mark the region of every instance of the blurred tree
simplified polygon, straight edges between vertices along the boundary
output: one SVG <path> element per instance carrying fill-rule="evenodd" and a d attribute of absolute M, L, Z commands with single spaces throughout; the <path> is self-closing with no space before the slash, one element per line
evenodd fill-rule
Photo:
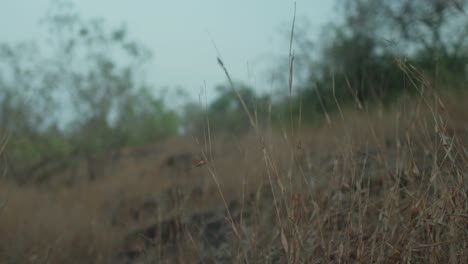
<path fill-rule="evenodd" d="M 206 122 L 206 112 L 200 103 L 189 102 L 184 105 L 183 109 L 181 125 L 180 129 L 183 135 L 189 133 L 197 136 L 202 138 L 205 131 L 207 127 Z"/>
<path fill-rule="evenodd" d="M 217 97 L 204 107 L 202 102 L 196 103 L 190 103 L 186 104 L 183 110 L 183 132 L 193 134 L 199 137 L 203 137 L 207 132 L 209 121 L 209 128 L 212 133 L 239 134 L 247 132 L 250 126 L 250 121 L 242 106 L 236 93 L 228 83 L 215 86 Z M 256 120 L 262 121 L 266 120 L 269 100 L 269 96 L 257 96 L 252 87 L 240 82 L 234 82 L 235 87 L 241 96 L 250 112 Z"/>
<path fill-rule="evenodd" d="M 217 98 L 209 104 L 208 113 L 210 121 L 210 128 L 220 131 L 236 134 L 246 132 L 250 126 L 250 122 L 234 90 L 227 84 L 216 86 L 216 89 L 219 94 Z M 247 85 L 237 82 L 234 85 L 249 109 L 250 113 L 258 117 L 257 120 L 265 120 L 267 109 L 267 97 L 257 97 L 253 89 Z"/>
<path fill-rule="evenodd" d="M 127 144 L 138 144 L 163 138 L 177 131 L 178 117 L 173 111 L 167 110 L 162 100 L 152 95 L 141 74 L 151 55 L 146 48 L 134 41 L 128 39 L 125 27 L 121 27 L 115 30 L 107 30 L 101 20 L 84 20 L 76 12 L 69 1 L 54 1 L 42 22 L 50 30 L 47 43 L 36 42 L 31 44 L 10 45 L 0 44 L 0 135 L 11 135 L 9 146 L 5 153 L 9 158 L 8 166 L 12 175 L 22 182 L 35 176 L 36 172 L 42 170 L 42 174 L 51 173 L 41 168 L 60 168 L 49 163 L 66 164 L 72 155 L 86 157 L 89 165 L 101 151 Z"/>
<path fill-rule="evenodd" d="M 382 38 L 389 35 L 393 36 L 401 47 L 400 53 L 404 54 L 414 61 L 414 63 L 431 74 L 434 81 L 439 78 L 445 83 L 453 83 L 454 80 L 466 79 L 466 71 L 464 68 L 468 59 L 468 17 L 465 11 L 468 1 L 464 0 L 409 0 L 387 1 L 380 0 L 375 4 L 377 8 L 368 11 L 378 18 L 379 32 Z M 363 1 L 358 5 L 362 5 L 370 1 Z M 359 13 L 357 15 L 353 17 L 359 17 Z"/>
<path fill-rule="evenodd" d="M 447 86 L 458 86 L 467 80 L 468 42 L 468 17 L 466 13 L 467 0 L 398 0 L 394 1 L 378 0 L 340 0 L 337 4 L 343 17 L 336 22 L 325 27 L 322 42 L 321 56 L 317 60 L 308 62 L 309 74 L 305 79 L 300 80 L 302 88 L 300 93 L 305 111 L 303 115 L 312 117 L 320 107 L 310 106 L 310 104 L 323 105 L 326 109 L 331 110 L 336 107 L 335 98 L 341 103 L 358 100 L 361 102 L 377 100 L 387 102 L 392 100 L 403 91 L 413 92 L 407 84 L 407 78 L 395 62 L 399 58 L 411 63 L 426 73 L 427 80 L 436 88 L 440 82 Z M 301 50 L 295 56 L 305 58 L 310 57 L 311 50 Z"/>
<path fill-rule="evenodd" d="M 171 135 L 176 135 L 179 122 L 179 116 L 177 116 L 175 112 L 166 110 L 166 107 L 163 100 L 154 98 L 154 97 L 145 89 L 127 99 L 119 108 L 118 118 L 115 123 L 114 128 L 117 132 L 121 134 L 120 144 L 134 145 L 163 139 Z"/>

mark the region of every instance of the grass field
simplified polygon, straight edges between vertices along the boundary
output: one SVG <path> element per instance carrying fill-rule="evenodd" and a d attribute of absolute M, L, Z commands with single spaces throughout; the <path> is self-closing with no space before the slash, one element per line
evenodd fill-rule
<path fill-rule="evenodd" d="M 0 263 L 355 263 L 468 263 L 468 113 L 465 102 L 468 96 L 427 92 L 415 97 L 402 98 L 390 108 L 374 107 L 368 110 L 342 107 L 320 126 L 285 127 L 282 132 L 256 126 L 249 134 L 234 136 L 219 135 L 213 130 L 205 138 L 175 137 L 167 141 L 111 153 L 100 158 L 99 175 L 93 182 L 86 179 L 86 167 L 90 165 L 83 161 L 81 170 L 60 172 L 41 185 L 19 186 L 4 179 L 0 184 Z"/>

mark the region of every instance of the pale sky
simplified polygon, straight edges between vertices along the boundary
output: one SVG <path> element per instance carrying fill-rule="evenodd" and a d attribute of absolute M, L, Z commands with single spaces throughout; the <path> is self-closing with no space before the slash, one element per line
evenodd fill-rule
<path fill-rule="evenodd" d="M 147 79 L 155 88 L 181 86 L 195 98 L 206 80 L 208 91 L 217 84 L 225 82 L 224 74 L 217 64 L 216 59 L 217 55 L 211 39 L 215 42 L 225 64 L 233 79 L 240 80 L 253 86 L 260 91 L 267 91 L 271 85 L 267 82 L 268 72 L 281 57 L 287 58 L 289 46 L 288 36 L 292 21 L 295 1 L 297 5 L 296 23 L 308 22 L 311 36 L 318 35 L 323 24 L 334 18 L 334 1 L 314 0 L 238 0 L 234 1 L 214 0 L 182 0 L 178 1 L 144 0 L 135 1 L 123 0 L 76 0 L 74 1 L 77 10 L 84 19 L 102 17 L 109 28 L 117 27 L 125 23 L 130 37 L 148 47 L 153 53 L 153 61 L 147 68 Z M 50 0 L 8 0 L 1 3 L 0 16 L 0 42 L 16 42 L 40 38 L 46 31 L 37 23 L 49 7 Z"/>

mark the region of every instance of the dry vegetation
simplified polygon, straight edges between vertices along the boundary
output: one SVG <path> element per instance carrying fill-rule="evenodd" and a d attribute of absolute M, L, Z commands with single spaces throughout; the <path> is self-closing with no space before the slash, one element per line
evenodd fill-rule
<path fill-rule="evenodd" d="M 390 107 L 376 106 L 364 107 L 355 94 L 355 107 L 341 105 L 336 101 L 337 111 L 330 113 L 323 109 L 325 122 L 319 126 L 305 125 L 299 120 L 293 120 L 280 131 L 259 124 L 234 86 L 222 60 L 218 60 L 249 119 L 250 131 L 244 135 L 222 135 L 210 129 L 209 117 L 202 138 L 176 137 L 158 143 L 100 153 L 90 159 L 77 161 L 78 166 L 68 167 L 34 179 L 33 184 L 17 184 L 7 177 L 8 170 L 2 171 L 4 177 L 0 178 L 0 263 L 468 263 L 468 112 L 466 107 L 467 93 L 449 89 L 450 93 L 439 94 L 443 89 L 432 90 L 431 85 L 420 71 L 403 63 L 398 65 L 419 96 L 404 96 Z M 290 46 L 289 91 L 291 96 L 294 57 Z M 0 154 L 8 147 L 8 138 L 0 138 Z M 291 47 L 294 31 L 293 21 Z"/>
<path fill-rule="evenodd" d="M 112 151 L 97 158 L 99 164 L 90 164 L 83 161 L 78 169 L 66 169 L 55 175 L 50 175 L 38 184 L 20 186 L 3 179 L 0 186 L 0 263 L 262 263 L 347 263 L 352 262 L 377 263 L 464 263 L 468 261 L 468 207 L 467 200 L 468 178 L 468 113 L 464 104 L 465 95 L 441 95 L 429 90 L 429 86 L 415 69 L 402 67 L 419 92 L 419 97 L 404 97 L 390 108 L 374 107 L 365 110 L 357 100 L 355 108 L 338 107 L 338 112 L 332 115 L 325 112 L 327 123 L 317 127 L 301 127 L 300 122 L 284 128 L 281 133 L 260 127 L 245 107 L 252 128 L 250 134 L 237 137 L 219 135 L 209 129 L 209 118 L 203 138 L 176 137 L 162 143 Z M 3 138 L 0 150 L 8 146 L 8 139 Z M 88 179 L 91 169 L 93 177 Z"/>
<path fill-rule="evenodd" d="M 294 134 L 286 127 L 282 135 L 266 130 L 258 131 L 238 138 L 217 136 L 214 130 L 208 139 L 175 138 L 164 143 L 125 150 L 103 159 L 101 176 L 91 182 L 82 180 L 65 186 L 59 179 L 72 177 L 66 171 L 39 186 L 18 186 L 4 180 L 0 186 L 0 263 L 211 263 L 217 262 L 276 263 L 380 262 L 395 263 L 405 262 L 460 263 L 468 261 L 468 206 L 467 202 L 468 166 L 466 143 L 468 139 L 468 114 L 465 110 L 463 96 L 438 96 L 426 93 L 417 98 L 403 99 L 391 109 L 370 111 L 345 109 L 330 118 L 329 123 L 320 127 L 296 128 Z M 204 156 L 208 161 L 204 166 L 191 167 Z"/>

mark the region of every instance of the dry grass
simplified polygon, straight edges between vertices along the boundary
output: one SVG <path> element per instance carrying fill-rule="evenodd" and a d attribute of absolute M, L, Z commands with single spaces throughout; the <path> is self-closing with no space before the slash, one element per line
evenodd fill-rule
<path fill-rule="evenodd" d="M 82 167 L 64 171 L 49 178 L 49 182 L 40 186 L 19 187 L 8 181 L 0 181 L 0 263 L 228 263 L 348 263 L 352 262 L 375 263 L 468 263 L 468 149 L 468 115 L 465 104 L 467 96 L 439 95 L 428 90 L 430 86 L 418 71 L 410 66 L 400 65 L 420 93 L 419 97 L 403 98 L 390 109 L 376 108 L 371 110 L 363 109 L 361 102 L 356 102 L 356 109 L 339 107 L 339 112 L 327 118 L 327 123 L 319 127 L 296 126 L 293 122 L 279 134 L 260 127 L 231 83 L 249 118 L 252 132 L 238 137 L 214 135 L 208 120 L 204 139 L 174 138 L 159 144 L 124 150 L 99 158 L 99 178 L 88 182 L 86 175 L 90 165 L 83 161 Z M 220 65 L 230 80 L 226 66 L 219 60 Z M 1 140 L 0 151 L 6 146 L 8 140 Z M 202 166 L 192 166 L 201 160 L 207 162 Z M 294 57 L 290 51 L 290 72 Z M 293 86 L 291 74 L 289 89 Z"/>
<path fill-rule="evenodd" d="M 467 160 L 468 118 L 463 98 L 447 95 L 442 98 L 432 94 L 402 100 L 391 109 L 371 112 L 348 109 L 332 117 L 329 124 L 322 127 L 303 128 L 294 134 L 269 135 L 260 129 L 240 138 L 216 137 L 211 140 L 212 150 L 204 153 L 210 160 L 205 166 L 183 170 L 166 166 L 167 156 L 177 157 L 177 153 L 196 153 L 190 162 L 196 162 L 208 145 L 188 139 L 174 139 L 159 146 L 147 146 L 145 155 L 124 155 L 105 166 L 114 169 L 114 175 L 110 172 L 93 182 L 86 182 L 65 188 L 19 187 L 5 181 L 0 184 L 0 263 L 129 263 L 133 261 L 190 263 L 197 262 L 299 263 L 402 262 L 462 263 L 468 261 L 468 217 L 467 190 L 468 164 Z M 145 242 L 145 230 L 158 225 L 161 230 L 151 243 Z M 204 222 L 212 223 L 212 230 L 199 231 Z M 139 153 L 141 148 L 124 152 Z"/>

